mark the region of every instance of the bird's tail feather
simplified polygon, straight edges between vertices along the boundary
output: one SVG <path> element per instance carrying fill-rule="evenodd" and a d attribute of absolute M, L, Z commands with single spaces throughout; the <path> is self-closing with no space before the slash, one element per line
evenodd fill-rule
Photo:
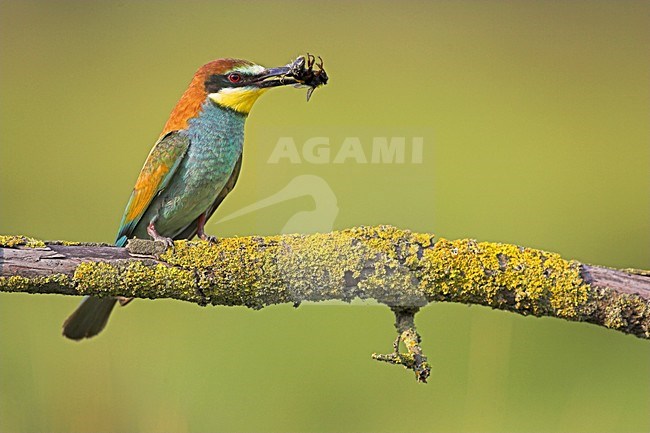
<path fill-rule="evenodd" d="M 79 340 L 97 335 L 105 326 L 117 300 L 114 298 L 108 298 L 86 297 L 79 306 L 66 320 L 63 325 L 63 335 L 68 338 L 75 340 Z"/>

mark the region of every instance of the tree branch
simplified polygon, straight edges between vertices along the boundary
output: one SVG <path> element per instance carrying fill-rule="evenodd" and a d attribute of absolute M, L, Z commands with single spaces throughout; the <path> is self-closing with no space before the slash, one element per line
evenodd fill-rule
<path fill-rule="evenodd" d="M 25 237 L 0 236 L 0 291 L 75 295 L 120 296 L 157 299 L 170 298 L 206 305 L 239 305 L 256 308 L 274 304 L 329 300 L 374 299 L 391 307 L 396 312 L 398 340 L 404 342 L 407 350 L 405 354 L 373 355 L 377 359 L 403 365 L 414 370 L 419 381 L 426 381 L 429 367 L 421 350 L 413 319 L 418 308 L 435 301 L 484 305 L 525 315 L 546 316 L 592 323 L 643 338 L 650 339 L 650 272 L 638 270 L 617 270 L 564 260 L 557 254 L 513 245 L 465 240 L 434 239 L 433 235 L 413 233 L 388 226 L 355 228 L 326 234 L 225 238 L 215 243 L 176 241 L 173 251 L 151 241 L 133 239 L 125 249 L 103 244 L 46 243 Z"/>

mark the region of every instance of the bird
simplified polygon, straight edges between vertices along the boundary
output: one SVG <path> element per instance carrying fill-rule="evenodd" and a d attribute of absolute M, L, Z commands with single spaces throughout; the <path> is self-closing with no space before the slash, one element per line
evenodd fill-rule
<path fill-rule="evenodd" d="M 315 87 L 326 83 L 327 75 L 312 70 L 313 61 L 305 69 L 305 57 L 299 57 L 292 63 L 282 67 L 268 68 L 246 60 L 229 58 L 218 59 L 201 66 L 195 73 L 189 85 L 172 111 L 158 139 L 151 150 L 137 179 L 122 218 L 114 245 L 122 247 L 133 237 L 163 242 L 168 247 L 173 246 L 173 240 L 197 238 L 207 241 L 214 241 L 215 237 L 205 234 L 205 224 L 225 198 L 235 186 L 241 170 L 243 150 L 245 121 L 257 99 L 270 88 L 289 85 L 310 87 L 309 95 Z M 116 303 L 124 305 L 129 302 L 130 298 L 109 298 L 87 297 L 63 324 L 63 336 L 75 340 L 93 337 L 103 330 Z"/>

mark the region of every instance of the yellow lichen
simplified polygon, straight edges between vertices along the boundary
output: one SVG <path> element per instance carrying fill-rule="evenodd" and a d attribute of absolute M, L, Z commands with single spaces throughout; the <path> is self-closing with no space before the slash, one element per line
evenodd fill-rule
<path fill-rule="evenodd" d="M 186 300 L 197 300 L 198 297 L 195 288 L 196 279 L 192 271 L 175 267 L 158 264 L 154 266 L 147 266 L 140 262 L 131 262 L 121 270 L 121 283 L 127 291 L 128 295 L 137 295 L 141 297 L 156 298 L 161 298 L 174 297 Z"/>
<path fill-rule="evenodd" d="M 100 262 L 83 262 L 76 268 L 73 279 L 80 294 L 86 294 L 90 293 L 96 296 L 131 296 L 155 298 L 173 298 L 187 300 L 198 300 L 198 295 L 195 291 L 196 280 L 193 271 L 160 264 L 149 266 L 137 261 L 116 265 Z"/>
<path fill-rule="evenodd" d="M 12 248 L 20 246 L 23 246 L 31 248 L 42 248 L 46 246 L 44 242 L 40 240 L 25 236 L 17 235 L 0 235 L 0 247 Z"/>
<path fill-rule="evenodd" d="M 78 265 L 74 272 L 73 279 L 80 294 L 85 294 L 90 292 L 96 295 L 101 295 L 103 290 L 107 291 L 113 291 L 120 286 L 120 276 L 116 267 L 108 263 L 98 262 L 85 262 Z"/>
<path fill-rule="evenodd" d="M 413 277 L 411 266 L 416 266 L 423 247 L 431 246 L 432 235 L 417 235 L 388 226 L 362 227 L 325 234 L 248 237 L 220 239 L 216 243 L 177 241 L 174 247 L 161 255 L 160 259 L 171 265 L 195 271 L 204 296 L 214 303 L 245 305 L 259 307 L 283 299 L 290 301 L 332 299 L 350 300 L 357 296 L 372 298 L 395 305 L 410 305 L 414 302 L 422 304 L 424 299 Z M 363 268 L 372 262 L 372 268 Z"/>
<path fill-rule="evenodd" d="M 63 274 L 54 274 L 47 276 L 31 277 L 31 278 L 20 276 L 0 277 L 0 292 L 15 292 L 36 293 L 40 293 L 44 291 L 44 288 L 50 285 L 63 286 L 72 286 L 72 282 L 68 276 Z M 72 288 L 69 293 L 73 293 Z"/>
<path fill-rule="evenodd" d="M 610 295 L 605 304 L 603 323 L 608 328 L 629 332 L 628 328 L 632 326 L 640 326 L 644 329 L 646 338 L 650 337 L 650 319 L 647 318 L 650 311 L 650 302 L 625 294 L 618 294 L 616 295 Z M 635 323 L 641 320 L 641 323 Z"/>
<path fill-rule="evenodd" d="M 0 277 L 0 291 L 7 292 L 23 292 L 27 290 L 30 286 L 32 281 L 30 278 L 19 276 L 12 276 L 8 277 Z"/>
<path fill-rule="evenodd" d="M 404 257 L 410 253 L 416 257 L 418 248 L 410 249 L 410 232 L 387 226 L 378 227 L 361 227 L 331 233 L 303 236 L 295 235 L 284 238 L 277 259 L 279 269 L 291 288 L 308 300 L 330 299 L 334 298 L 349 301 L 355 297 L 372 298 L 391 305 L 406 305 L 421 304 L 423 299 L 417 286 L 414 282 L 411 270 L 403 264 Z"/>
<path fill-rule="evenodd" d="M 562 259 L 558 254 L 513 245 L 465 240 L 450 241 L 442 238 L 435 243 L 432 235 L 414 233 L 389 226 L 355 228 L 324 234 L 234 238 L 220 239 L 216 243 L 177 241 L 174 248 L 143 255 L 159 256 L 161 264 L 145 258 L 140 261 L 123 260 L 116 263 L 86 262 L 78 266 L 72 278 L 62 275 L 35 278 L 17 277 L 0 277 L 0 291 L 37 292 L 47 285 L 58 286 L 59 293 L 76 293 L 100 296 L 131 296 L 157 298 L 171 298 L 218 305 L 243 305 L 255 308 L 278 303 L 337 299 L 347 301 L 357 298 L 371 298 L 391 306 L 416 307 L 434 301 L 446 301 L 485 305 L 522 314 L 545 315 L 592 322 L 639 335 L 650 336 L 650 304 L 636 296 L 621 295 L 610 289 L 586 285 L 581 276 L 579 263 Z M 0 245 L 7 247 L 21 246 L 44 246 L 43 242 L 20 236 L 0 236 Z M 133 244 L 131 253 L 142 258 L 143 251 Z M 153 242 L 140 240 L 144 247 Z"/>
<path fill-rule="evenodd" d="M 161 256 L 162 260 L 174 266 L 194 271 L 198 280 L 197 284 L 209 302 L 228 305 L 245 305 L 256 308 L 266 305 L 281 294 L 286 288 L 280 284 L 279 273 L 274 258 L 279 247 L 275 241 L 280 237 L 247 237 L 220 239 L 218 243 L 177 241 L 173 250 L 169 250 Z"/>
<path fill-rule="evenodd" d="M 74 241 L 61 241 L 60 244 L 66 246 L 76 246 L 83 245 L 83 243 L 82 242 Z"/>
<path fill-rule="evenodd" d="M 552 314 L 561 317 L 571 318 L 576 316 L 580 307 L 587 303 L 589 287 L 583 283 L 577 263 L 566 261 L 556 254 L 534 249 L 517 247 L 513 245 L 465 240 L 449 241 L 441 238 L 434 247 L 424 252 L 420 279 L 422 288 L 426 290 L 430 299 L 446 299 L 454 301 L 473 301 L 496 307 L 513 299 L 515 310 L 523 314 L 530 313 L 536 315 Z"/>

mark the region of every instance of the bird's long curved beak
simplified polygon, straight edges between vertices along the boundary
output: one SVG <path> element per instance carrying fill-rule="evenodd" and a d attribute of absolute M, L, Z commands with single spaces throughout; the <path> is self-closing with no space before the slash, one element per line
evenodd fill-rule
<path fill-rule="evenodd" d="M 260 88 L 268 88 L 287 85 L 302 84 L 296 77 L 292 75 L 292 69 L 288 66 L 282 66 L 284 67 L 269 68 L 262 72 L 255 81 L 255 84 Z"/>

